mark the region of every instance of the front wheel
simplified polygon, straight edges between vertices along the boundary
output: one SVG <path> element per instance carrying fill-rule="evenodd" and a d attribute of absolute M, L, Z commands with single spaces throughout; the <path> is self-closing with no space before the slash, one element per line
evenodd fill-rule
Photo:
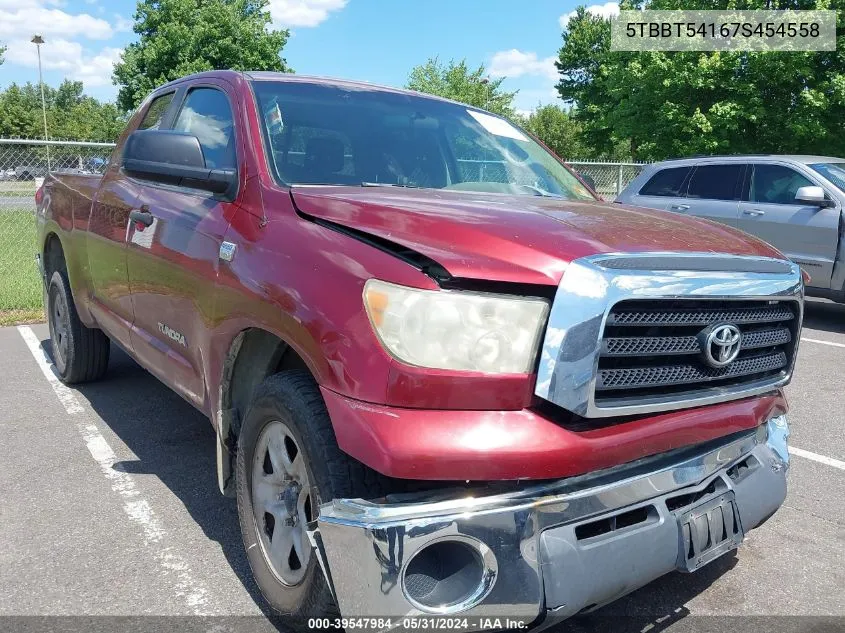
<path fill-rule="evenodd" d="M 66 274 L 62 271 L 57 271 L 52 274 L 47 292 L 47 301 L 46 305 L 51 341 L 53 359 L 59 378 L 68 384 L 92 381 L 100 378 L 106 371 L 110 353 L 110 340 L 101 330 L 85 327 L 80 321 L 75 306 Z"/>
<path fill-rule="evenodd" d="M 379 479 L 373 472 L 343 453 L 337 445 L 333 429 L 318 387 L 310 375 L 302 371 L 287 371 L 267 378 L 257 389 L 243 422 L 238 441 L 236 473 L 238 506 L 241 530 L 249 562 L 256 581 L 264 597 L 274 609 L 288 616 L 286 624 L 295 630 L 306 630 L 308 618 L 337 614 L 337 609 L 306 533 L 307 523 L 317 519 L 321 503 L 337 498 L 353 496 L 375 497 L 381 494 Z"/>

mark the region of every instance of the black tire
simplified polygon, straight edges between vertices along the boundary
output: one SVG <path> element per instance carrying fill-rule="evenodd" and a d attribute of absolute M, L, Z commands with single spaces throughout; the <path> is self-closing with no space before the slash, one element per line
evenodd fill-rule
<path fill-rule="evenodd" d="M 107 369 L 110 352 L 110 341 L 101 329 L 86 328 L 81 322 L 77 312 L 65 271 L 55 271 L 51 277 L 47 292 L 47 317 L 50 331 L 53 360 L 59 377 L 63 382 L 69 384 L 86 382 L 100 379 Z"/>
<path fill-rule="evenodd" d="M 259 542 L 259 528 L 253 510 L 252 484 L 254 457 L 263 430 L 273 421 L 281 421 L 291 432 L 302 452 L 310 484 L 313 516 L 307 518 L 314 520 L 320 504 L 335 498 L 352 497 L 377 497 L 384 493 L 383 477 L 344 454 L 338 447 L 329 416 L 316 383 L 308 372 L 296 370 L 283 372 L 269 377 L 257 388 L 240 430 L 236 463 L 237 499 L 242 536 L 253 575 L 262 594 L 273 609 L 284 616 L 284 625 L 295 630 L 306 630 L 308 618 L 337 615 L 337 609 L 315 555 L 311 555 L 303 580 L 294 586 L 284 584 L 273 571 Z"/>

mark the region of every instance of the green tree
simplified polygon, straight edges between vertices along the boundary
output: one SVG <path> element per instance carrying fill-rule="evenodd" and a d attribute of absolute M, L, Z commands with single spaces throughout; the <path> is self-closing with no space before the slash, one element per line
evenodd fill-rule
<path fill-rule="evenodd" d="M 541 106 L 519 121 L 521 125 L 539 139 L 556 154 L 562 158 L 577 158 L 592 157 L 592 152 L 581 141 L 581 124 L 573 119 L 571 115 L 560 106 L 552 104 Z"/>
<path fill-rule="evenodd" d="M 0 65 L 1 65 L 5 62 L 4 54 L 6 50 L 6 48 L 4 45 L 0 44 Z"/>
<path fill-rule="evenodd" d="M 57 89 L 45 85 L 45 99 L 49 134 L 53 139 L 110 142 L 115 140 L 125 124 L 125 117 L 113 103 L 104 103 L 83 94 L 83 83 L 66 80 Z M 43 138 L 42 108 L 39 87 L 30 83 L 20 86 L 14 83 L 0 93 L 0 137 Z"/>
<path fill-rule="evenodd" d="M 518 92 L 506 92 L 500 87 L 505 78 L 491 79 L 487 78 L 484 64 L 471 71 L 465 59 L 457 63 L 451 61 L 446 65 L 440 62 L 436 56 L 427 60 L 425 64 L 414 67 L 410 73 L 406 86 L 409 89 L 450 99 L 488 110 L 506 116 L 514 116 L 513 100 Z"/>
<path fill-rule="evenodd" d="M 135 16 L 134 32 L 140 36 L 139 41 L 128 45 L 114 70 L 113 81 L 120 87 L 117 99 L 118 108 L 133 110 L 153 88 L 182 76 L 197 72 L 218 69 L 290 71 L 281 54 L 289 36 L 288 30 L 273 30 L 266 0 L 139 0 Z"/>
<path fill-rule="evenodd" d="M 640 159 L 655 159 L 701 153 L 819 153 L 845 156 L 845 35 L 840 31 L 836 52 L 749 53 L 745 52 L 610 52 L 610 21 L 589 14 L 581 7 L 566 27 L 557 63 L 561 78 L 557 86 L 560 97 L 575 104 L 576 119 L 582 123 L 585 141 L 600 151 L 609 151 L 621 141 L 629 141 L 633 157 Z M 623 0 L 622 9 L 718 9 L 739 8 L 734 0 Z M 816 9 L 815 0 L 742 0 L 742 9 Z M 843 0 L 833 0 L 830 7 L 839 10 L 839 23 L 843 23 Z"/>
<path fill-rule="evenodd" d="M 33 98 L 36 93 L 32 84 L 21 86 L 13 83 L 0 93 L 0 137 L 10 137 L 33 138 L 38 136 L 37 116 L 40 112 L 40 102 Z"/>

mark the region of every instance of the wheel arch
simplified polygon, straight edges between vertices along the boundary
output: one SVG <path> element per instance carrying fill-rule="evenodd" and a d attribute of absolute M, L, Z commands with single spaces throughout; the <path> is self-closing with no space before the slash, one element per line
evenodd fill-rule
<path fill-rule="evenodd" d="M 316 379 L 315 374 L 306 361 L 289 342 L 277 334 L 261 327 L 249 327 L 239 331 L 230 342 L 222 364 L 222 373 L 219 385 L 217 421 L 217 464 L 218 484 L 222 493 L 227 496 L 234 496 L 233 463 L 241 421 L 256 389 L 267 377 L 283 371 L 297 369 L 307 371 Z"/>
<path fill-rule="evenodd" d="M 58 270 L 63 270 L 67 276 L 80 320 L 85 326 L 90 328 L 99 326 L 88 309 L 88 280 L 86 263 L 79 261 L 86 256 L 85 252 L 79 253 L 80 247 L 85 248 L 72 234 L 63 231 L 61 227 L 51 219 L 44 230 L 44 235 L 40 245 L 41 264 L 45 291 L 53 273 Z"/>
<path fill-rule="evenodd" d="M 42 253 L 43 263 L 43 270 L 45 282 L 49 282 L 53 272 L 57 270 L 67 270 L 67 263 L 61 239 L 55 231 L 49 231 L 45 236 L 43 243 Z"/>

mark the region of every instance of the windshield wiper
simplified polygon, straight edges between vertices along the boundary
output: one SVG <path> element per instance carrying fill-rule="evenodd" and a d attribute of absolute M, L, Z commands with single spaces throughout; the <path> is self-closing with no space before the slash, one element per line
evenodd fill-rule
<path fill-rule="evenodd" d="M 389 183 L 385 183 L 373 182 L 363 181 L 360 186 L 365 187 L 385 187 L 408 188 L 422 188 L 418 185 L 407 184 Z"/>
<path fill-rule="evenodd" d="M 529 190 L 532 195 L 540 197 L 548 197 L 560 199 L 565 199 L 565 197 L 561 195 L 550 192 L 542 188 L 536 186 L 518 183 L 512 183 L 518 187 L 522 187 Z"/>

